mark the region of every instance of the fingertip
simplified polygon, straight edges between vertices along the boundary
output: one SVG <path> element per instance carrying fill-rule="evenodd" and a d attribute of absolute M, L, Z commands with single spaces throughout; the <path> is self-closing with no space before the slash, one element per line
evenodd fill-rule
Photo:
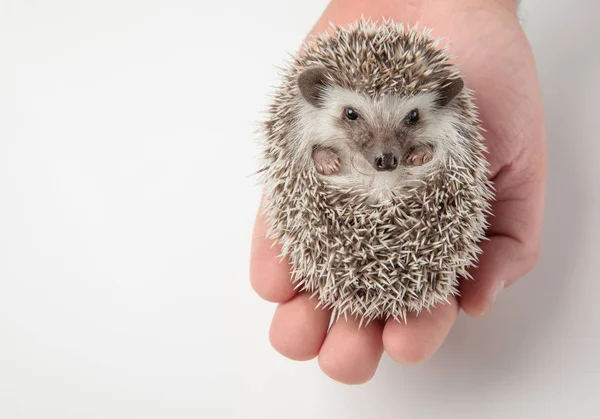
<path fill-rule="evenodd" d="M 500 281 L 496 283 L 492 283 L 487 287 L 479 286 L 470 281 L 461 286 L 461 290 L 464 292 L 460 302 L 461 306 L 461 310 L 471 317 L 479 318 L 487 314 L 499 295 L 504 290 L 506 286 L 504 281 Z"/>
<path fill-rule="evenodd" d="M 514 282 L 526 272 L 523 268 L 525 260 L 520 252 L 521 244 L 514 239 L 506 236 L 495 236 L 480 244 L 482 252 L 477 267 L 472 269 L 470 273 L 473 279 L 462 279 L 460 285 L 460 306 L 463 312 L 472 317 L 482 317 L 488 312 L 495 301 L 505 287 Z"/>
<path fill-rule="evenodd" d="M 317 301 L 310 299 L 308 294 L 301 293 L 288 302 L 279 304 L 274 314 L 269 333 L 269 340 L 274 349 L 285 357 L 299 361 L 306 361 L 316 357 L 326 337 L 330 316 L 329 311 L 316 307 Z"/>
<path fill-rule="evenodd" d="M 333 324 L 320 352 L 318 358 L 319 366 L 326 375 L 334 380 L 347 385 L 357 385 L 366 383 L 374 377 L 383 353 L 383 346 L 381 338 L 383 326 L 378 322 L 373 322 L 359 328 L 359 323 L 354 319 L 339 319 Z"/>
<path fill-rule="evenodd" d="M 395 320 L 391 320 L 387 322 L 383 331 L 383 346 L 392 359 L 402 364 L 413 365 L 423 363 L 432 357 L 442 344 L 455 322 L 458 312 L 458 305 L 456 299 L 452 296 L 450 304 L 441 304 L 428 311 L 417 314 L 409 314 L 406 323 L 402 323 Z"/>
<path fill-rule="evenodd" d="M 250 261 L 250 279 L 251 285 L 255 292 L 262 298 L 270 302 L 281 303 L 290 300 L 296 293 L 294 285 L 290 279 L 290 265 L 287 259 L 280 259 L 281 247 L 271 240 L 267 238 L 267 225 L 263 212 L 259 211 L 256 218 L 253 234 Z"/>
<path fill-rule="evenodd" d="M 253 257 L 250 266 L 250 282 L 253 289 L 261 298 L 269 302 L 276 303 L 282 303 L 290 300 L 296 293 L 294 286 L 289 277 L 289 273 L 290 269 L 289 264 L 286 260 L 281 261 L 274 257 L 267 257 L 257 258 Z"/>
<path fill-rule="evenodd" d="M 349 385 L 360 385 L 369 382 L 375 375 L 377 366 L 374 368 L 365 369 L 359 373 L 353 372 L 349 372 L 344 364 L 339 362 L 334 357 L 325 356 L 318 358 L 319 367 L 331 379 L 342 384 Z"/>
<path fill-rule="evenodd" d="M 396 362 L 406 365 L 418 365 L 428 360 L 433 354 L 428 344 L 409 342 L 404 338 L 398 337 L 404 333 L 400 330 L 404 325 L 392 319 L 391 323 L 384 328 L 383 339 L 384 347 L 389 356 Z"/>

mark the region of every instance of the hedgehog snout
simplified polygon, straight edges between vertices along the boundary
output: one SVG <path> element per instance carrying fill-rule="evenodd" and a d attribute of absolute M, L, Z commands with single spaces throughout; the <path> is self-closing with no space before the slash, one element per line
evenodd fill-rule
<path fill-rule="evenodd" d="M 387 153 L 383 153 L 376 157 L 374 161 L 374 166 L 377 171 L 392 171 L 396 169 L 398 165 L 398 159 L 394 152 L 388 152 Z"/>

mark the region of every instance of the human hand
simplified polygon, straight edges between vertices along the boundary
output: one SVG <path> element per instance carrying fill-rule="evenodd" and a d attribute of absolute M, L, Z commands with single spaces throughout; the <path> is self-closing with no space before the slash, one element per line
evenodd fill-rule
<path fill-rule="evenodd" d="M 474 280 L 463 280 L 460 285 L 461 298 L 451 298 L 449 303 L 418 315 L 409 315 L 407 325 L 391 320 L 386 323 L 376 321 L 359 330 L 356 320 L 339 320 L 329 328 L 330 314 L 327 310 L 315 309 L 317 302 L 303 293 L 296 293 L 289 277 L 289 264 L 278 260 L 280 249 L 265 237 L 267 227 L 262 214 L 258 214 L 253 238 L 250 277 L 253 288 L 264 300 L 279 303 L 270 328 L 270 339 L 273 347 L 283 355 L 296 360 L 308 360 L 317 356 L 321 369 L 333 379 L 350 384 L 366 382 L 374 375 L 384 350 L 399 363 L 413 364 L 422 362 L 434 354 L 448 334 L 460 309 L 473 316 L 481 316 L 487 311 L 499 292 L 530 270 L 537 260 L 541 231 L 546 171 L 546 152 L 543 108 L 535 66 L 529 44 L 519 23 L 513 0 L 431 0 L 426 2 L 409 0 L 332 0 L 312 32 L 321 33 L 326 30 L 329 21 L 345 26 L 363 16 L 375 20 L 389 17 L 409 25 L 419 24 L 433 29 L 433 36 L 446 38 L 467 86 L 474 91 L 483 124 L 492 178 L 496 189 L 496 199 L 492 207 L 493 214 L 487 234 L 490 240 L 481 243 L 482 253 L 477 269 L 473 269 Z"/>

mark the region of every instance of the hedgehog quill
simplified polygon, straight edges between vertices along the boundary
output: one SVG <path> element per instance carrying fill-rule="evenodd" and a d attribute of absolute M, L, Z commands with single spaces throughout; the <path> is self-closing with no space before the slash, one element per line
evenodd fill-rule
<path fill-rule="evenodd" d="M 468 276 L 467 269 L 476 265 L 480 241 L 484 239 L 493 196 L 479 119 L 472 92 L 465 86 L 460 73 L 452 65 L 446 50 L 428 31 L 405 27 L 390 20 L 379 23 L 361 20 L 347 28 L 332 26 L 330 32 L 316 37 L 293 57 L 274 96 L 264 127 L 262 146 L 262 180 L 265 197 L 263 210 L 269 223 L 268 236 L 278 243 L 292 266 L 291 279 L 299 290 L 310 293 L 323 308 L 331 309 L 335 318 L 353 316 L 365 324 L 377 319 L 406 320 L 407 313 L 427 310 L 458 293 L 459 278 Z"/>

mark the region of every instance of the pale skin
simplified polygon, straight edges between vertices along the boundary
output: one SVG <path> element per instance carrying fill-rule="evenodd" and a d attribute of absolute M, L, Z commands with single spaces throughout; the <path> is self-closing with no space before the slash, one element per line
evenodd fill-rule
<path fill-rule="evenodd" d="M 478 268 L 472 271 L 473 280 L 462 280 L 460 287 L 461 296 L 428 312 L 409 316 L 407 324 L 394 321 L 372 323 L 360 329 L 356 320 L 339 320 L 329 328 L 330 312 L 315 308 L 316 302 L 303 293 L 296 293 L 290 279 L 288 262 L 278 262 L 279 248 L 265 238 L 266 227 L 263 215 L 259 211 L 253 236 L 250 279 L 254 290 L 265 300 L 278 303 L 271 325 L 269 338 L 273 347 L 284 356 L 296 360 L 308 360 L 316 357 L 323 372 L 333 379 L 346 384 L 357 384 L 369 381 L 374 376 L 384 350 L 397 362 L 416 365 L 430 358 L 438 349 L 450 332 L 460 310 L 476 318 L 487 313 L 500 291 L 509 286 L 533 268 L 539 254 L 546 175 L 546 139 L 542 101 L 534 62 L 530 47 L 518 20 L 514 0 L 332 0 L 313 29 L 312 33 L 322 33 L 327 29 L 328 21 L 343 25 L 351 23 L 363 16 L 376 20 L 382 17 L 390 17 L 400 22 L 433 28 L 433 36 L 444 36 L 451 43 L 451 50 L 469 88 L 474 90 L 485 132 L 485 138 L 496 194 L 490 226 L 487 232 L 489 240 L 484 242 Z"/>
<path fill-rule="evenodd" d="M 341 166 L 341 162 L 340 158 L 335 151 L 329 148 L 318 148 L 313 151 L 312 156 L 317 172 L 323 175 L 329 175 L 334 174 L 338 172 Z"/>

